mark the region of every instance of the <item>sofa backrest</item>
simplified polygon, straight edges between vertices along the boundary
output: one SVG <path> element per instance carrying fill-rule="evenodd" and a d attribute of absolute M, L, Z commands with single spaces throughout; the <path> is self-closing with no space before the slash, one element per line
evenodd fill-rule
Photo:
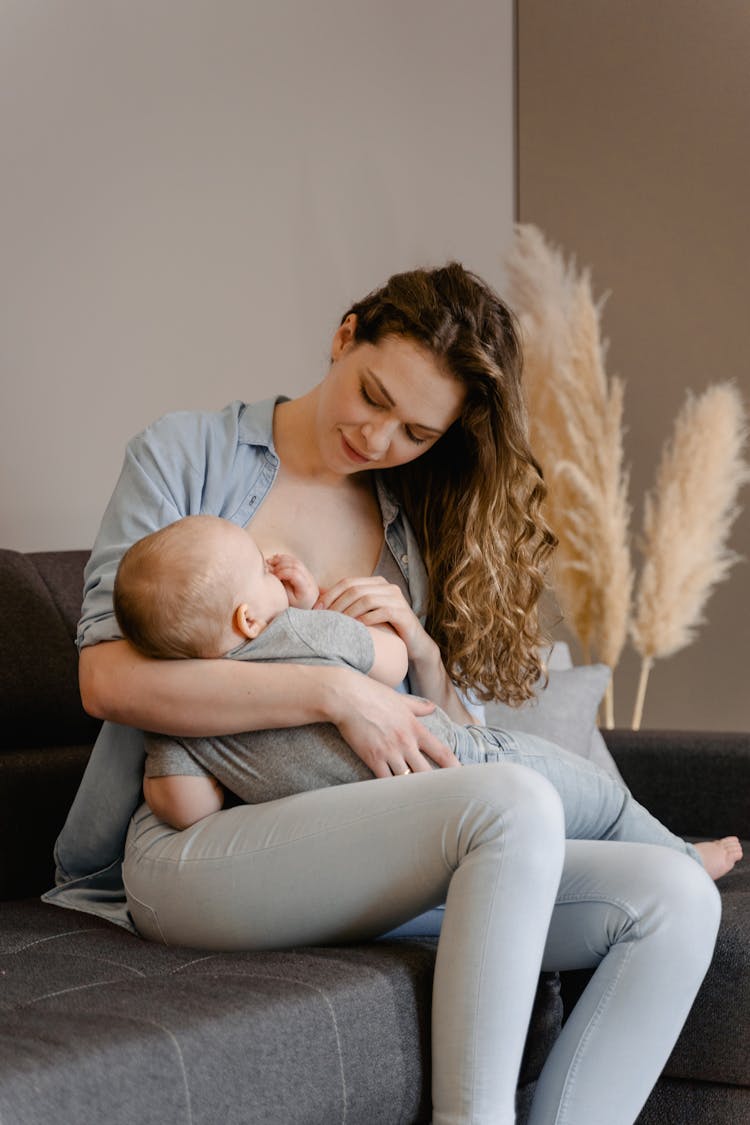
<path fill-rule="evenodd" d="M 0 550 L 0 751 L 33 747 L 71 745 L 88 741 L 95 736 L 98 724 L 84 713 L 80 700 L 77 676 L 77 652 L 74 642 L 83 588 L 83 569 L 89 553 L 82 551 L 67 551 L 24 554 L 10 550 Z"/>
<path fill-rule="evenodd" d="M 53 877 L 53 846 L 76 791 L 100 723 L 84 713 L 78 690 L 75 633 L 83 586 L 83 570 L 88 554 L 85 550 L 23 554 L 10 550 L 0 550 L 0 899 L 24 897 L 50 887 Z"/>

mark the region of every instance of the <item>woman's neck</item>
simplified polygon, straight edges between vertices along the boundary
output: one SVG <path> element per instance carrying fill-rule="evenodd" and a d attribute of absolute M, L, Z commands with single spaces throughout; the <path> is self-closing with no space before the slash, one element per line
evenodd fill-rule
<path fill-rule="evenodd" d="M 318 387 L 301 396 L 277 405 L 273 417 L 273 438 L 276 451 L 286 474 L 329 485 L 346 487 L 352 483 L 351 478 L 345 474 L 336 473 L 326 466 L 322 459 L 316 438 L 316 420 Z"/>

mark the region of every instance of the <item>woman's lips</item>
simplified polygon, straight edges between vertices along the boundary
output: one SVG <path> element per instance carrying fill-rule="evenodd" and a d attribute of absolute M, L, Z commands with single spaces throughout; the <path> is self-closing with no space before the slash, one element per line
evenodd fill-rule
<path fill-rule="evenodd" d="M 349 443 L 343 434 L 341 434 L 342 445 L 348 458 L 358 464 L 369 463 L 370 459 L 362 454 L 354 447 Z"/>

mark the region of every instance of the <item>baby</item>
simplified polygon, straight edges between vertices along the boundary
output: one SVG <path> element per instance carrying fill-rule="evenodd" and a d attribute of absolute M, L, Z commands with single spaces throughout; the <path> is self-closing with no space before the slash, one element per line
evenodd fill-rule
<path fill-rule="evenodd" d="M 138 541 L 122 557 L 115 580 L 114 609 L 122 634 L 144 655 L 164 659 L 231 657 L 237 659 L 281 662 L 350 664 L 390 687 L 397 687 L 407 674 L 408 660 L 405 645 L 389 626 L 366 627 L 340 614 L 310 610 L 320 594 L 317 584 L 305 565 L 288 554 L 265 560 L 248 531 L 214 516 L 188 516 Z M 302 727 L 260 731 L 220 738 L 175 738 L 147 733 L 144 796 L 151 809 L 173 827 L 183 828 L 223 807 L 224 792 L 216 777 L 245 802 L 256 803 L 334 783 L 372 778 L 372 774 L 329 723 Z M 336 645 L 348 648 L 348 657 L 336 657 Z"/>
<path fill-rule="evenodd" d="M 114 608 L 123 635 L 145 655 L 158 658 L 214 658 L 347 665 L 394 688 L 403 682 L 408 666 L 406 647 L 390 626 L 367 627 L 344 614 L 312 609 L 320 594 L 316 582 L 303 563 L 287 554 L 264 560 L 249 532 L 216 516 L 189 516 L 137 542 L 123 556 L 115 579 Z M 173 827 L 183 829 L 224 806 L 224 786 L 246 803 L 264 802 L 306 790 L 372 778 L 372 774 L 331 724 L 318 723 L 301 727 L 247 732 L 239 735 L 179 738 L 147 733 L 144 797 L 154 813 Z M 624 785 L 588 761 L 533 736 L 456 723 L 438 708 L 420 720 L 453 751 L 460 763 L 517 762 L 546 775 L 562 797 L 568 838 L 611 839 L 662 844 L 690 854 L 715 878 L 729 871 L 743 854 L 736 836 L 692 846 L 674 835 L 633 799 Z"/>

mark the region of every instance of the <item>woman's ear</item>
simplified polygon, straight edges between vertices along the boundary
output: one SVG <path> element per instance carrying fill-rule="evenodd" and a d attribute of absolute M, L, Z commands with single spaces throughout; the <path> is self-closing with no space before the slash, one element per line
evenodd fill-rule
<path fill-rule="evenodd" d="M 236 608 L 233 619 L 233 624 L 236 630 L 248 640 L 252 640 L 256 638 L 262 630 L 263 623 L 252 616 L 250 609 L 246 602 Z"/>
<path fill-rule="evenodd" d="M 350 313 L 339 327 L 334 335 L 331 348 L 331 362 L 336 361 L 341 356 L 348 346 L 354 343 L 357 320 L 356 314 Z"/>

